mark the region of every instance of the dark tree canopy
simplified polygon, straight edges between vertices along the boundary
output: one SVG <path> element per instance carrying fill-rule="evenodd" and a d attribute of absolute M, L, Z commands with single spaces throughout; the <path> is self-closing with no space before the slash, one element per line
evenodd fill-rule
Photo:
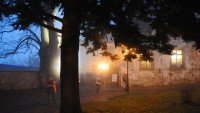
<path fill-rule="evenodd" d="M 168 42 L 168 37 L 170 36 L 175 38 L 180 37 L 184 40 L 188 42 L 192 41 L 196 41 L 195 42 L 194 46 L 198 49 L 200 49 L 200 34 L 198 30 L 200 29 L 200 20 L 199 22 L 200 16 L 200 6 L 199 8 L 200 3 L 199 1 L 193 0 L 146 0 L 145 6 L 146 5 L 147 6 L 146 15 L 148 15 L 148 21 L 150 21 L 153 29 L 156 29 L 156 37 L 163 40 L 164 42 Z"/>
<path fill-rule="evenodd" d="M 17 15 L 17 21 L 13 23 L 13 27 L 17 29 L 25 29 L 31 24 L 40 25 L 49 29 L 62 33 L 62 43 L 61 50 L 62 48 L 61 65 L 61 98 L 63 98 L 61 104 L 61 112 L 66 112 L 81 111 L 77 102 L 80 100 L 76 98 L 80 95 L 72 95 L 78 93 L 78 60 L 77 56 L 79 43 L 78 42 L 80 34 L 85 38 L 83 46 L 88 47 L 91 41 L 93 47 L 88 48 L 88 53 L 92 53 L 96 50 L 100 49 L 104 50 L 103 55 L 113 58 L 115 57 L 105 50 L 107 49 L 106 42 L 106 35 L 111 33 L 116 46 L 126 46 L 129 48 L 135 48 L 135 53 L 142 54 L 142 59 L 146 60 L 151 58 L 151 50 L 157 50 L 162 53 L 167 54 L 171 54 L 173 46 L 168 43 L 171 38 L 182 38 L 188 42 L 193 41 L 195 42 L 194 46 L 200 49 L 200 32 L 198 32 L 200 25 L 199 21 L 200 3 L 196 0 L 120 0 L 0 0 L 0 20 L 2 16 Z M 148 22 L 152 28 L 156 30 L 155 36 L 148 35 L 141 33 L 138 25 L 138 21 Z M 57 20 L 62 22 L 63 26 L 62 30 L 47 25 L 43 22 L 51 20 Z M 46 12 L 59 6 L 63 12 L 64 18 L 62 19 Z M 73 96 L 72 100 L 70 100 L 70 96 Z M 69 107 L 65 108 L 64 105 Z"/>
<path fill-rule="evenodd" d="M 91 41 L 94 48 L 89 48 L 88 51 L 90 53 L 96 50 L 101 49 L 106 50 L 105 42 L 106 34 L 112 33 L 113 39 L 116 46 L 126 45 L 127 47 L 134 48 L 138 49 L 137 53 L 141 53 L 148 57 L 148 52 L 147 48 L 151 50 L 157 50 L 163 53 L 170 54 L 173 46 L 168 44 L 169 36 L 176 38 L 181 37 L 186 41 L 196 41 L 195 46 L 200 49 L 200 43 L 198 43 L 200 39 L 198 30 L 199 26 L 199 3 L 193 0 L 192 1 L 182 0 L 184 1 L 176 0 L 171 1 L 167 0 L 80 0 L 79 3 L 79 9 L 76 9 L 81 11 L 81 18 L 80 16 L 81 24 L 81 35 L 86 38 L 82 46 L 88 46 Z M 56 7 L 60 6 L 61 11 L 64 7 L 64 0 L 8 0 L 1 0 L 1 6 L 0 10 L 1 15 L 8 16 L 11 14 L 17 15 L 18 19 L 14 24 L 13 22 L 13 27 L 17 29 L 23 29 L 27 28 L 31 24 L 41 25 L 48 28 L 58 32 L 62 32 L 61 30 L 47 26 L 42 22 L 52 20 L 57 20 L 62 22 L 63 19 L 60 18 L 47 13 L 47 11 Z M 156 30 L 156 36 L 148 36 L 141 33 L 138 28 L 138 20 L 150 23 L 151 27 Z"/>
<path fill-rule="evenodd" d="M 53 29 L 54 31 L 61 32 L 61 31 L 55 28 L 50 27 L 52 26 L 48 26 L 42 22 L 47 21 L 48 21 L 56 19 L 56 20 L 61 21 L 63 20 L 59 18 L 48 13 L 47 12 L 52 9 L 54 9 L 60 4 L 58 1 L 54 0 L 0 0 L 0 20 L 2 20 L 2 16 L 3 16 L 7 17 L 11 15 L 15 15 L 17 16 L 17 20 L 11 25 L 16 29 L 20 29 L 22 30 L 27 28 L 28 27 L 33 24 L 36 25 L 40 25 L 46 27 L 50 28 L 48 29 Z"/>

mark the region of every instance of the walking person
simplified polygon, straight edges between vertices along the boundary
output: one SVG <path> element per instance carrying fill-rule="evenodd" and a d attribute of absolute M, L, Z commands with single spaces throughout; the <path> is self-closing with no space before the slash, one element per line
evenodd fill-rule
<path fill-rule="evenodd" d="M 127 91 L 127 73 L 124 73 L 123 75 L 123 79 L 125 86 L 124 90 Z"/>
<path fill-rule="evenodd" d="M 101 80 L 99 76 L 97 74 L 96 79 L 96 91 L 98 94 L 101 86 Z"/>
<path fill-rule="evenodd" d="M 49 77 L 49 80 L 47 86 L 47 99 L 48 105 L 51 101 L 52 99 L 54 104 L 55 104 L 56 100 L 55 101 L 56 88 L 56 84 L 55 79 L 54 81 L 52 77 Z"/>

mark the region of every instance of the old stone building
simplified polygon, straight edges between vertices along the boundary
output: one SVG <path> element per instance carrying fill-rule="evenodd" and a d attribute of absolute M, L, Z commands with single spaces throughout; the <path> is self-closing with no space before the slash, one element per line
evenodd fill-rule
<path fill-rule="evenodd" d="M 151 62 L 147 61 L 138 61 L 138 58 L 133 60 L 133 61 L 128 63 L 129 69 L 128 67 L 129 83 L 130 86 L 135 85 L 141 85 L 145 86 L 156 85 L 166 85 L 189 82 L 189 83 L 196 82 L 200 80 L 200 53 L 192 47 L 192 44 L 183 42 L 183 40 L 179 39 L 176 40 L 171 40 L 171 44 L 175 45 L 176 47 L 173 51 L 173 55 L 166 55 L 156 52 L 158 51 L 153 51 L 154 55 L 153 54 L 154 61 Z M 121 59 L 121 63 L 120 65 L 119 72 L 120 80 L 119 78 L 120 84 L 123 88 L 125 85 L 122 79 L 123 76 L 126 75 L 127 71 L 127 62 Z"/>
<path fill-rule="evenodd" d="M 147 61 L 139 61 L 139 56 L 131 62 L 128 63 L 128 68 L 129 84 L 130 86 L 137 85 L 147 86 L 158 85 L 167 85 L 181 83 L 191 83 L 196 82 L 200 80 L 200 53 L 193 46 L 192 48 L 192 43 L 188 43 L 184 42 L 181 38 L 175 39 L 171 38 L 170 44 L 175 45 L 175 49 L 173 51 L 173 55 L 168 55 L 162 54 L 156 51 L 153 51 L 154 55 L 153 54 L 154 61 L 151 62 Z M 117 84 L 122 87 L 125 87 L 125 83 L 123 80 L 123 76 L 125 76 L 127 72 L 127 63 L 128 62 L 124 61 L 124 56 L 122 55 L 121 48 L 115 48 L 114 44 L 112 41 L 107 43 L 108 45 L 108 50 L 114 54 L 118 54 L 120 58 L 119 60 L 112 62 L 109 58 L 105 58 L 100 55 L 101 51 L 96 51 L 97 55 L 96 56 L 88 55 L 84 55 L 80 58 L 81 66 L 80 64 L 80 69 L 85 68 L 84 72 L 92 72 L 97 74 L 99 70 L 97 70 L 97 65 L 101 62 L 105 62 L 109 65 L 110 69 L 105 73 L 101 74 L 104 76 L 104 81 L 108 84 L 113 84 L 112 81 L 112 76 L 113 74 L 117 74 Z M 156 31 L 154 31 L 150 28 L 148 23 L 138 22 L 142 33 L 148 35 L 154 35 Z M 86 63 L 81 63 L 84 61 Z M 85 53 L 85 51 L 82 52 Z M 79 71 L 82 72 L 82 70 Z"/>
<path fill-rule="evenodd" d="M 138 61 L 138 58 L 133 60 L 133 61 L 128 63 L 129 68 L 128 70 L 129 80 L 129 84 L 130 86 L 135 85 L 152 86 L 150 85 L 167 85 L 181 83 L 190 83 L 200 81 L 200 55 L 199 51 L 192 47 L 193 44 L 184 42 L 181 38 L 176 38 L 178 39 L 171 38 L 171 40 L 169 43 L 175 46 L 172 55 L 167 55 L 156 52 L 158 51 L 153 51 L 154 56 L 153 54 L 154 61 L 151 62 L 147 61 Z M 125 85 L 122 79 L 123 76 L 126 75 L 127 71 L 127 62 L 123 61 L 122 54 L 120 58 L 121 63 L 119 65 L 119 80 L 120 86 L 124 87 Z M 138 22 L 142 33 L 148 35 L 154 35 L 155 31 L 151 29 L 147 23 L 144 23 L 140 21 Z"/>

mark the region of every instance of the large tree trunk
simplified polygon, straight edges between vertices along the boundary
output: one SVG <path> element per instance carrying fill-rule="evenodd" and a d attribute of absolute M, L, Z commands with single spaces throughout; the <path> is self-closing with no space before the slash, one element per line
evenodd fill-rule
<path fill-rule="evenodd" d="M 43 81 L 47 81 L 48 73 L 47 75 L 48 66 L 47 68 L 48 64 L 48 58 L 49 60 L 48 56 L 49 57 L 47 53 L 49 42 L 48 29 L 47 29 L 43 27 L 41 27 L 41 43 L 39 52 L 40 62 L 40 79 L 41 85 L 44 84 Z"/>
<path fill-rule="evenodd" d="M 79 7 L 80 1 L 78 0 L 66 0 L 64 5 L 65 5 L 64 11 L 63 30 L 62 37 L 61 56 L 61 104 L 60 113 L 79 113 L 83 112 L 81 110 L 79 92 L 78 72 L 78 54 L 79 44 L 80 24 L 80 5 Z"/>
<path fill-rule="evenodd" d="M 58 83 L 59 74 L 60 74 L 58 68 L 59 52 L 58 41 L 57 32 L 50 30 L 49 31 L 49 41 L 48 52 L 49 64 L 48 69 L 49 67 L 48 72 L 49 76 L 52 76 Z M 55 24 L 53 20 L 52 20 L 48 22 L 47 21 L 47 25 L 54 27 L 55 27 Z M 49 13 L 55 16 L 56 16 L 57 10 L 57 8 L 55 8 L 55 9 L 48 12 Z"/>
<path fill-rule="evenodd" d="M 58 65 L 57 63 L 58 63 L 59 52 L 58 43 L 57 32 L 50 30 L 46 29 L 48 28 L 41 27 L 41 42 L 39 54 L 40 58 L 40 75 L 41 81 L 47 81 L 48 77 L 51 76 L 58 81 L 56 78 L 58 78 L 58 71 L 56 70 Z M 46 23 L 44 23 L 50 26 L 54 27 L 54 21 L 50 21 Z M 49 13 L 55 15 L 56 15 L 57 9 L 57 8 L 48 12 Z"/>

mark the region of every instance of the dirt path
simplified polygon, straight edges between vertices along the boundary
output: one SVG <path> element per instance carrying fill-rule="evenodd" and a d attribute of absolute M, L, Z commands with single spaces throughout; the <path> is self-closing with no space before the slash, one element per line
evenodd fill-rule
<path fill-rule="evenodd" d="M 81 99 L 81 103 L 86 103 L 92 101 L 104 101 L 112 97 L 113 97 L 117 96 L 122 95 L 127 93 L 122 89 L 118 87 L 102 87 L 99 93 L 96 92 L 95 89 L 90 90 L 86 89 L 85 90 L 85 91 L 82 91 L 83 90 L 84 90 L 84 87 L 81 91 L 80 95 Z"/>

